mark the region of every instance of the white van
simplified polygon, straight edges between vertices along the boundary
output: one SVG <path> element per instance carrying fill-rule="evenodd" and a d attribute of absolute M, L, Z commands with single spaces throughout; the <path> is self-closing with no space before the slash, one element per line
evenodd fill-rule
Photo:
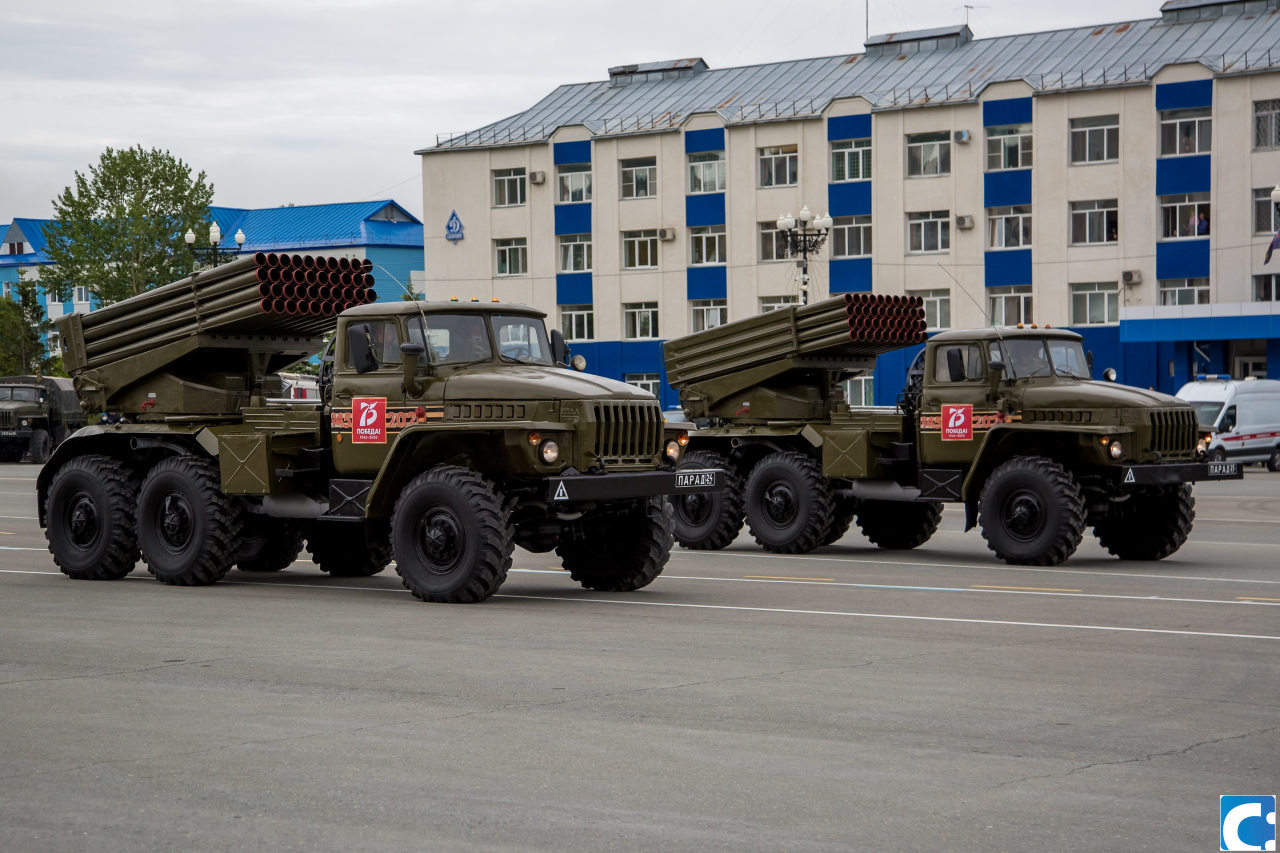
<path fill-rule="evenodd" d="M 1207 450 L 1212 461 L 1266 462 L 1269 471 L 1280 471 L 1280 381 L 1250 378 L 1237 381 L 1226 376 L 1206 375 L 1186 384 L 1175 395 L 1191 403 L 1196 410 L 1199 423 L 1216 429 Z"/>

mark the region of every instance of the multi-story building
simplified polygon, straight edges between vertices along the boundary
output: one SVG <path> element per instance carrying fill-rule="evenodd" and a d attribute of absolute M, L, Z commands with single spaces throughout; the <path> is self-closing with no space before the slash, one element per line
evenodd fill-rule
<path fill-rule="evenodd" d="M 660 340 L 772 309 L 800 298 L 800 273 L 775 225 L 783 213 L 829 212 L 835 224 L 810 272 L 809 299 L 862 290 L 923 296 L 931 329 L 1024 323 L 1070 326 L 1084 334 L 1098 370 L 1114 366 L 1124 382 L 1171 392 L 1196 372 L 1280 376 L 1280 265 L 1263 262 L 1280 217 L 1269 195 L 1280 179 L 1280 25 L 1276 0 L 1170 0 L 1158 18 L 979 40 L 964 26 L 872 37 L 862 53 L 716 71 L 698 59 L 611 68 L 607 81 L 561 86 L 532 108 L 476 131 L 442 137 L 422 155 L 426 271 L 419 285 L 430 296 L 525 301 L 546 310 L 596 372 L 652 388 L 668 406 L 677 400 L 663 380 Z M 894 402 L 912 351 L 881 358 L 873 383 L 876 403 Z"/>

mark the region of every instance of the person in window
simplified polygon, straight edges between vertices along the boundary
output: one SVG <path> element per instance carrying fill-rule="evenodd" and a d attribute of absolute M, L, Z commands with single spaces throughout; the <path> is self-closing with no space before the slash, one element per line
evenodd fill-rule
<path fill-rule="evenodd" d="M 1195 141 L 1193 133 L 1190 129 L 1183 133 L 1180 152 L 1182 154 L 1191 154 L 1195 153 Z"/>
<path fill-rule="evenodd" d="M 1199 214 L 1196 233 L 1199 235 L 1208 235 L 1210 232 L 1210 224 L 1206 213 L 1200 212 Z"/>
<path fill-rule="evenodd" d="M 1117 226 L 1113 225 L 1109 228 L 1108 237 L 1108 242 L 1116 242 L 1118 238 Z"/>

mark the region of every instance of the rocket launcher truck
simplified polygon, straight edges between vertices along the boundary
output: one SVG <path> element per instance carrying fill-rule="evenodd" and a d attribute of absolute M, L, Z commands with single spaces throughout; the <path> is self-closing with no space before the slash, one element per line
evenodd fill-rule
<path fill-rule="evenodd" d="M 726 471 L 722 492 L 674 497 L 677 541 L 689 549 L 720 549 L 734 540 L 745 523 L 758 545 L 775 553 L 799 554 L 842 539 L 855 519 L 864 536 L 883 549 L 910 549 L 926 543 L 938 527 L 944 502 L 964 505 L 967 531 L 978 525 L 991 551 L 1008 563 L 1055 566 L 1071 557 L 1089 526 L 1104 547 L 1121 559 L 1156 560 L 1171 555 L 1187 540 L 1194 518 L 1193 481 L 1241 478 L 1241 465 L 1206 460 L 1206 439 L 1189 404 L 1177 398 L 1114 383 L 1115 370 L 1104 370 L 1105 381 L 1092 380 L 1093 361 L 1077 333 L 1047 327 L 989 328 L 927 334 L 919 298 L 858 293 L 774 311 L 666 342 L 665 366 L 687 416 L 698 425 L 682 464 Z M 843 388 L 848 379 L 874 369 L 877 354 L 921 344 L 896 407 L 849 406 Z"/>
<path fill-rule="evenodd" d="M 517 304 L 472 301 L 376 303 L 366 262 L 260 252 L 94 312 L 60 319 L 66 366 L 85 412 L 119 411 L 124 421 L 82 428 L 57 448 L 37 479 L 39 517 L 56 564 L 72 578 L 109 580 L 128 576 L 140 557 L 157 580 L 174 585 L 213 584 L 231 569 L 272 573 L 293 564 L 305 546 L 322 572 L 347 578 L 378 574 L 393 560 L 406 588 L 423 601 L 470 602 L 490 597 L 506 578 L 515 544 L 536 552 L 554 551 L 573 579 L 592 590 L 631 591 L 651 583 L 668 561 L 673 532 L 671 493 L 713 493 L 722 486 L 722 471 L 677 468 L 688 432 L 665 423 L 655 397 L 630 385 L 584 374 L 585 360 L 571 356 L 559 331 L 546 332 L 541 311 Z M 320 353 L 319 400 L 282 397 L 280 371 Z"/>

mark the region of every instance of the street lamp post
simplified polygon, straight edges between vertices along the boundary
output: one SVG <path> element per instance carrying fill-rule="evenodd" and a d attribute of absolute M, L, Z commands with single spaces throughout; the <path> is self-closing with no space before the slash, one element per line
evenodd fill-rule
<path fill-rule="evenodd" d="M 809 287 L 808 258 L 810 252 L 816 253 L 822 246 L 832 226 L 832 219 L 828 213 L 816 217 L 805 205 L 797 216 L 793 217 L 790 213 L 783 214 L 777 221 L 778 230 L 787 236 L 787 252 L 789 256 L 801 255 L 797 265 L 801 268 L 800 300 L 802 305 L 808 304 Z"/>
<path fill-rule="evenodd" d="M 214 221 L 210 226 L 208 234 L 210 246 L 206 248 L 195 248 L 196 235 L 192 229 L 187 230 L 184 238 L 189 250 L 197 259 L 214 267 L 219 266 L 220 260 L 239 254 L 246 238 L 242 230 L 238 229 L 234 237 L 237 247 L 234 251 L 229 249 L 223 250 L 218 247 L 222 236 L 218 223 Z"/>

